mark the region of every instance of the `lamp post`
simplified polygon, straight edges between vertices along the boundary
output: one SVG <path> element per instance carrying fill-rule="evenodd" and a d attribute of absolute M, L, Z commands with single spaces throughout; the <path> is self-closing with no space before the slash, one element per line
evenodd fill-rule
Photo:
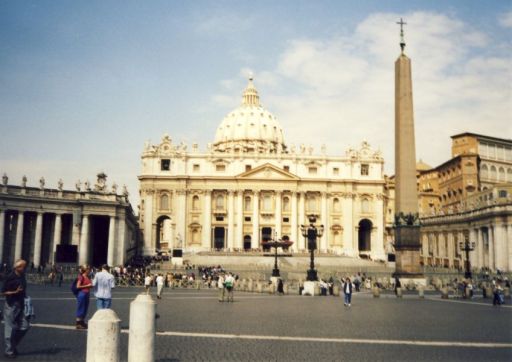
<path fill-rule="evenodd" d="M 470 279 L 472 278 L 471 267 L 469 256 L 469 252 L 474 250 L 475 248 L 475 242 L 471 242 L 469 241 L 469 237 L 466 233 L 464 236 L 464 241 L 460 241 L 459 244 L 459 248 L 463 251 L 465 252 L 465 278 L 469 278 Z"/>
<path fill-rule="evenodd" d="M 308 248 L 310 251 L 310 268 L 307 272 L 307 281 L 314 281 L 318 280 L 317 273 L 315 269 L 314 260 L 314 252 L 317 248 L 317 244 L 316 239 L 322 237 L 324 230 L 324 225 L 320 225 L 319 227 L 316 227 L 316 217 L 310 214 L 309 218 L 310 226 L 302 225 L 300 226 L 302 235 L 305 238 L 307 238 L 308 244 Z"/>
<path fill-rule="evenodd" d="M 280 277 L 280 270 L 279 272 L 277 257 L 278 259 L 278 248 L 281 247 L 284 249 L 286 247 L 290 247 L 293 243 L 292 241 L 279 239 L 280 240 L 272 239 L 271 240 L 263 241 L 262 244 L 264 248 L 268 247 L 269 248 L 275 248 L 275 253 L 274 255 L 275 259 L 274 268 L 272 271 L 272 277 Z M 276 237 L 277 239 L 277 234 Z"/>

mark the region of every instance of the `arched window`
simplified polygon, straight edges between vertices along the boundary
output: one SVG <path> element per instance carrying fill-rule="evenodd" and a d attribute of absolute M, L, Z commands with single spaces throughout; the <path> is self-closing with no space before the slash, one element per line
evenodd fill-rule
<path fill-rule="evenodd" d="M 247 211 L 251 211 L 251 197 L 247 196 L 246 196 L 244 200 L 244 210 Z"/>
<path fill-rule="evenodd" d="M 489 175 L 488 166 L 485 164 L 481 166 L 481 178 L 484 179 L 488 179 L 489 177 Z"/>
<path fill-rule="evenodd" d="M 165 194 L 160 197 L 160 209 L 163 210 L 169 210 L 169 196 L 166 194 Z"/>
<path fill-rule="evenodd" d="M 490 179 L 493 180 L 497 180 L 497 170 L 495 166 L 493 166 L 495 165 L 491 166 L 490 171 Z"/>
<path fill-rule="evenodd" d="M 224 196 L 222 195 L 218 195 L 216 198 L 216 209 L 219 210 L 223 210 L 224 208 Z"/>
<path fill-rule="evenodd" d="M 500 166 L 498 174 L 499 176 L 499 180 L 500 182 L 504 182 L 506 181 L 506 177 L 505 170 L 502 166 L 501 168 Z"/>
<path fill-rule="evenodd" d="M 316 211 L 317 209 L 317 201 L 315 196 L 311 195 L 307 197 L 307 207 L 308 211 Z"/>
<path fill-rule="evenodd" d="M 370 203 L 368 199 L 363 199 L 361 202 L 361 211 L 364 213 L 369 213 L 370 211 Z"/>
<path fill-rule="evenodd" d="M 289 197 L 286 197 L 286 195 L 283 199 L 283 211 L 285 212 L 289 212 L 290 210 L 290 201 Z"/>
<path fill-rule="evenodd" d="M 192 209 L 194 210 L 198 210 L 199 208 L 199 197 L 196 195 L 194 195 L 192 201 Z"/>
<path fill-rule="evenodd" d="M 200 234 L 198 230 L 196 229 L 195 228 L 192 232 L 192 241 L 195 245 L 196 244 L 200 242 Z"/>
<path fill-rule="evenodd" d="M 340 212 L 340 202 L 338 198 L 334 198 L 333 201 L 333 211 L 337 213 Z"/>

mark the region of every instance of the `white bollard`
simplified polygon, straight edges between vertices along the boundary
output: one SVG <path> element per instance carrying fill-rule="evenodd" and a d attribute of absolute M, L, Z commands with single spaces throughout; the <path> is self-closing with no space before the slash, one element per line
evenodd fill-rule
<path fill-rule="evenodd" d="M 134 301 L 130 303 L 129 339 L 128 354 L 128 362 L 154 362 L 154 349 L 156 322 L 156 304 L 150 295 L 143 294 L 139 294 Z"/>
<path fill-rule="evenodd" d="M 99 309 L 88 322 L 86 362 L 120 362 L 120 320 L 115 312 L 111 309 Z"/>

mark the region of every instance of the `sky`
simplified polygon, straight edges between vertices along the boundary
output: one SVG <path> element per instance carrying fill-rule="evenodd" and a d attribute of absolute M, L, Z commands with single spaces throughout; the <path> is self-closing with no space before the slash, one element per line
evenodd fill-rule
<path fill-rule="evenodd" d="M 450 158 L 451 136 L 464 131 L 512 139 L 512 1 L 186 1 L 23 1 L 5 0 L 0 3 L 0 174 L 7 173 L 10 184 L 20 185 L 23 174 L 28 177 L 28 185 L 37 187 L 40 176 L 45 176 L 47 187 L 56 187 L 60 177 L 70 190 L 77 180 L 94 182 L 96 174 L 103 170 L 108 176 L 108 183 L 127 184 L 135 210 L 139 202 L 137 176 L 140 172 L 140 156 L 146 139 L 157 144 L 164 133 L 168 133 L 174 142 L 197 143 L 203 151 L 214 138 L 216 129 L 226 114 L 239 106 L 248 75 L 252 73 L 263 105 L 279 119 L 287 145 L 312 145 L 318 153 L 324 143 L 330 156 L 343 155 L 348 147 L 358 147 L 364 139 L 384 154 L 386 174 L 394 173 L 394 62 L 400 53 L 398 19 L 405 20 L 406 53 L 412 61 L 417 158 L 435 167 Z"/>

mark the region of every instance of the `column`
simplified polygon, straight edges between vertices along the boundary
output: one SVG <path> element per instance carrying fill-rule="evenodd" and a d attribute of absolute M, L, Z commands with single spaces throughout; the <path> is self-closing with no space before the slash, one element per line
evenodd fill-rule
<path fill-rule="evenodd" d="M 115 224 L 117 228 L 117 254 L 114 246 L 114 256 L 113 260 L 117 260 L 117 265 L 124 265 L 125 261 L 126 249 L 126 241 L 128 236 L 127 234 L 125 217 L 126 216 L 122 215 L 115 219 Z M 114 231 L 114 240 L 116 235 L 116 231 Z M 109 226 L 109 236 L 110 234 L 110 224 Z"/>
<path fill-rule="evenodd" d="M 144 218 L 143 222 L 144 232 L 144 242 L 143 255 L 153 255 L 155 251 L 155 247 L 154 243 L 157 240 L 152 239 L 153 210 L 154 191 L 150 190 L 145 191 L 144 206 Z"/>
<path fill-rule="evenodd" d="M 477 234 L 477 241 L 476 248 L 478 263 L 478 267 L 481 268 L 485 266 L 484 261 L 484 246 L 483 233 L 481 228 L 476 228 Z"/>
<path fill-rule="evenodd" d="M 470 243 L 473 242 L 475 242 L 475 248 L 474 250 L 470 252 L 470 261 L 471 267 L 472 269 L 477 267 L 478 260 L 477 255 L 477 251 L 476 247 L 477 243 L 477 231 L 473 228 L 471 229 L 470 230 L 469 239 Z"/>
<path fill-rule="evenodd" d="M 276 198 L 275 207 L 275 231 L 277 235 L 277 239 L 282 237 L 282 192 L 280 191 L 275 191 L 275 200 Z"/>
<path fill-rule="evenodd" d="M 18 211 L 17 223 L 15 248 L 14 259 L 15 261 L 19 259 L 21 259 L 22 255 L 23 239 L 24 219 L 24 212 L 22 211 Z"/>
<path fill-rule="evenodd" d="M 291 213 L 292 211 L 291 220 L 291 239 L 294 243 L 292 245 L 292 250 L 296 252 L 299 248 L 298 249 L 299 242 L 299 238 L 302 239 L 302 236 L 300 232 L 298 232 L 297 205 L 297 194 L 296 192 L 292 192 L 291 199 Z"/>
<path fill-rule="evenodd" d="M 177 192 L 178 202 L 178 207 L 176 211 L 177 223 L 177 237 L 181 239 L 181 246 L 184 250 L 186 247 L 186 219 L 187 215 L 186 194 L 186 190 L 182 190 Z"/>
<path fill-rule="evenodd" d="M 452 232 L 448 232 L 447 236 L 448 250 L 446 251 L 446 255 L 449 260 L 449 268 L 453 268 L 454 266 L 455 255 L 456 241 Z"/>
<path fill-rule="evenodd" d="M 4 236 L 5 224 L 5 211 L 1 209 L 0 210 L 0 263 L 3 263 L 3 256 L 4 240 L 5 234 Z"/>
<path fill-rule="evenodd" d="M 43 213 L 39 212 L 37 213 L 36 222 L 35 236 L 34 247 L 34 264 L 36 268 L 39 267 L 41 261 L 41 257 L 42 235 Z"/>
<path fill-rule="evenodd" d="M 79 265 L 83 265 L 88 263 L 89 237 L 89 220 L 88 215 L 83 215 L 82 220 L 79 249 Z"/>
<path fill-rule="evenodd" d="M 239 250 L 243 249 L 243 236 L 244 238 L 243 231 L 244 217 L 243 210 L 244 212 L 243 203 L 243 192 L 244 191 L 240 190 L 237 193 L 236 205 L 237 219 L 236 223 L 237 225 L 235 239 L 235 243 L 234 247 Z"/>
<path fill-rule="evenodd" d="M 52 247 L 50 255 L 50 261 L 54 263 L 56 262 L 55 257 L 56 252 L 57 248 L 61 241 L 62 227 L 62 215 L 60 214 L 56 214 L 55 219 L 55 223 L 54 227 L 53 238 Z"/>
<path fill-rule="evenodd" d="M 495 249 L 496 251 L 495 256 L 495 260 L 496 268 L 502 271 L 508 270 L 508 262 L 506 240 L 506 232 L 504 223 L 496 225 L 494 230 L 495 238 L 494 237 L 495 245 Z"/>
<path fill-rule="evenodd" d="M 489 243 L 489 264 L 488 266 L 491 270 L 495 270 L 495 240 L 494 225 L 490 225 L 488 231 Z"/>
<path fill-rule="evenodd" d="M 251 246 L 253 249 L 261 247 L 260 246 L 260 241 L 259 218 L 259 190 L 254 190 L 253 193 L 253 218 L 252 216 L 253 224 L 253 231 L 252 235 Z"/>
<path fill-rule="evenodd" d="M 343 220 L 343 252 L 350 256 L 355 256 L 353 238 L 354 227 L 353 222 L 353 199 L 351 195 L 345 195 L 342 200 Z"/>
<path fill-rule="evenodd" d="M 114 264 L 115 248 L 115 235 L 116 221 L 116 217 L 114 216 L 110 216 L 109 227 L 108 240 L 107 259 L 107 263 L 109 266 L 113 266 Z"/>
<path fill-rule="evenodd" d="M 229 189 L 228 194 L 228 203 L 227 207 L 228 217 L 228 227 L 227 244 L 225 248 L 229 249 L 233 249 L 234 247 L 235 234 L 234 227 L 235 218 L 234 197 L 234 191 Z"/>
<path fill-rule="evenodd" d="M 372 250 L 373 258 L 379 260 L 386 260 L 386 255 L 384 247 L 384 208 L 383 195 L 378 193 L 375 205 L 376 210 L 375 212 L 376 216 L 376 220 L 377 236 L 375 242 L 372 241 L 372 245 L 371 246 Z"/>
<path fill-rule="evenodd" d="M 330 230 L 329 231 L 328 218 L 328 212 L 327 193 L 322 191 L 321 196 L 321 222 L 324 226 L 324 232 L 320 240 L 320 251 L 322 252 L 326 252 L 328 248 L 328 238 Z"/>
<path fill-rule="evenodd" d="M 508 259 L 508 263 L 509 267 L 508 271 L 510 272 L 512 269 L 512 224 L 508 224 L 507 229 L 507 233 Z"/>
<path fill-rule="evenodd" d="M 298 220 L 301 225 L 306 225 L 305 218 L 305 194 L 304 192 L 300 192 L 299 194 L 298 192 L 299 199 L 298 216 Z M 300 239 L 300 243 L 298 243 L 298 249 L 301 250 L 307 250 L 307 242 L 304 237 L 303 238 L 301 234 L 299 237 Z"/>
<path fill-rule="evenodd" d="M 204 210 L 203 220 L 204 220 L 203 224 L 202 233 L 202 248 L 209 251 L 212 247 L 211 240 L 211 190 L 206 190 L 205 193 L 203 210 Z"/>

